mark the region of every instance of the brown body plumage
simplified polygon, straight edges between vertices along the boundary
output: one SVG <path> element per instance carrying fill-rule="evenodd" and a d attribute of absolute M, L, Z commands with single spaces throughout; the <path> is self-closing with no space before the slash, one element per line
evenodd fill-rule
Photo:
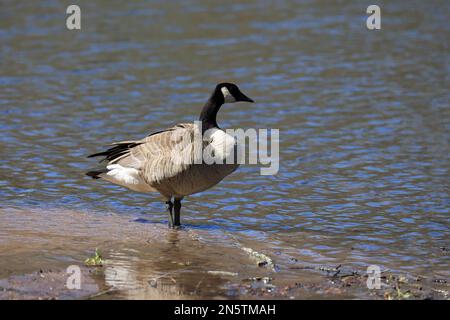
<path fill-rule="evenodd" d="M 103 152 L 94 154 L 88 157 L 105 157 L 99 162 L 107 164 L 105 168 L 87 172 L 88 176 L 97 179 L 103 179 L 138 192 L 159 192 L 166 200 L 169 206 L 170 218 L 169 225 L 174 226 L 180 225 L 179 213 L 181 205 L 180 201 L 183 197 L 209 189 L 238 168 L 238 163 L 235 161 L 229 165 L 225 160 L 230 153 L 237 155 L 237 146 L 233 137 L 227 134 L 217 126 L 216 117 L 217 111 L 224 102 L 253 101 L 241 93 L 236 85 L 224 83 L 218 85 L 203 109 L 200 118 L 201 125 L 194 123 L 182 123 L 168 129 L 154 133 L 141 140 L 131 141 L 124 141 L 111 144 L 111 148 Z M 223 162 L 208 164 L 201 157 L 204 149 L 209 147 Z M 199 134 L 201 139 L 200 152 L 195 151 L 196 146 L 194 137 Z M 175 217 L 172 216 L 172 197 L 175 201 Z"/>

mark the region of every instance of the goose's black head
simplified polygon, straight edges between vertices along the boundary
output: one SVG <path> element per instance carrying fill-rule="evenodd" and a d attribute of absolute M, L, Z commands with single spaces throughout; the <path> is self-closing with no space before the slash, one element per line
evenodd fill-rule
<path fill-rule="evenodd" d="M 217 98 L 221 97 L 223 99 L 223 103 L 232 103 L 241 101 L 245 102 L 249 102 L 253 103 L 254 101 L 241 92 L 237 85 L 236 85 L 232 83 L 221 83 L 216 86 L 214 94 Z"/>
<path fill-rule="evenodd" d="M 217 127 L 216 117 L 219 110 L 221 106 L 225 103 L 231 103 L 243 101 L 244 102 L 254 102 L 253 100 L 241 92 L 237 85 L 231 83 L 219 83 L 215 88 L 211 96 L 206 103 L 200 115 L 200 119 L 203 123 L 205 128 L 212 127 Z"/>

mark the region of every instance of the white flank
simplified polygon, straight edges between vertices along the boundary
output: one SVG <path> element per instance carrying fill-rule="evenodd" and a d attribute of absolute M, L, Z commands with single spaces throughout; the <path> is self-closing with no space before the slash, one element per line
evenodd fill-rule
<path fill-rule="evenodd" d="M 139 174 L 138 176 L 139 173 L 137 169 L 124 167 L 118 164 L 107 165 L 108 170 L 107 175 L 110 176 L 116 180 L 121 184 L 124 185 L 138 184 L 140 183 Z"/>

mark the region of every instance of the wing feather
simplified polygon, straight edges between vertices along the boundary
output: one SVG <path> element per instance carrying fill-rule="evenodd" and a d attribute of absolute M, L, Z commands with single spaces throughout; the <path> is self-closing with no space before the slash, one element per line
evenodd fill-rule
<path fill-rule="evenodd" d="M 141 177 L 150 185 L 158 184 L 179 174 L 194 164 L 194 156 L 192 140 L 194 133 L 194 124 L 184 123 L 162 131 L 152 134 L 141 140 L 137 141 L 125 141 L 131 147 L 125 152 L 120 153 L 116 152 L 118 156 L 108 163 L 111 164 L 116 163 L 125 167 L 134 168 L 139 170 Z M 118 145 L 123 145 L 119 142 Z"/>
<path fill-rule="evenodd" d="M 191 123 L 182 123 L 167 129 L 153 133 L 141 140 L 113 142 L 108 150 L 91 155 L 89 157 L 104 156 L 99 162 L 106 162 L 106 166 L 119 165 L 125 168 L 129 168 L 136 169 L 140 177 L 150 186 L 161 183 L 165 180 L 176 176 L 186 170 L 194 164 L 194 144 L 192 143 L 196 126 Z"/>

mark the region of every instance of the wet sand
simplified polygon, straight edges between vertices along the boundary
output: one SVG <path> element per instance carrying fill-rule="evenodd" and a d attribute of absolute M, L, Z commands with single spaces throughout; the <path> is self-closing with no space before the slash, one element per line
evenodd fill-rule
<path fill-rule="evenodd" d="M 240 242 L 228 232 L 211 232 L 200 228 L 186 227 L 180 230 L 169 230 L 165 224 L 149 223 L 145 218 L 109 213 L 94 213 L 66 210 L 68 209 L 1 208 L 2 226 L 0 233 L 0 299 L 198 299 L 202 298 L 223 299 L 265 298 L 288 299 L 352 299 L 356 298 L 385 299 L 429 298 L 434 299 L 448 299 L 448 285 L 446 279 L 430 279 L 415 275 L 398 275 L 387 272 L 382 273 L 382 289 L 369 291 L 366 286 L 367 277 L 364 270 L 357 270 L 343 265 L 335 266 L 317 266 L 306 265 L 281 250 L 273 251 L 256 241 Z M 69 275 L 66 271 L 69 265 L 80 266 L 82 274 L 80 290 L 66 288 L 66 282 Z M 88 267 L 84 265 L 85 259 L 93 255 L 96 248 L 100 249 L 104 261 L 101 267 Z"/>

